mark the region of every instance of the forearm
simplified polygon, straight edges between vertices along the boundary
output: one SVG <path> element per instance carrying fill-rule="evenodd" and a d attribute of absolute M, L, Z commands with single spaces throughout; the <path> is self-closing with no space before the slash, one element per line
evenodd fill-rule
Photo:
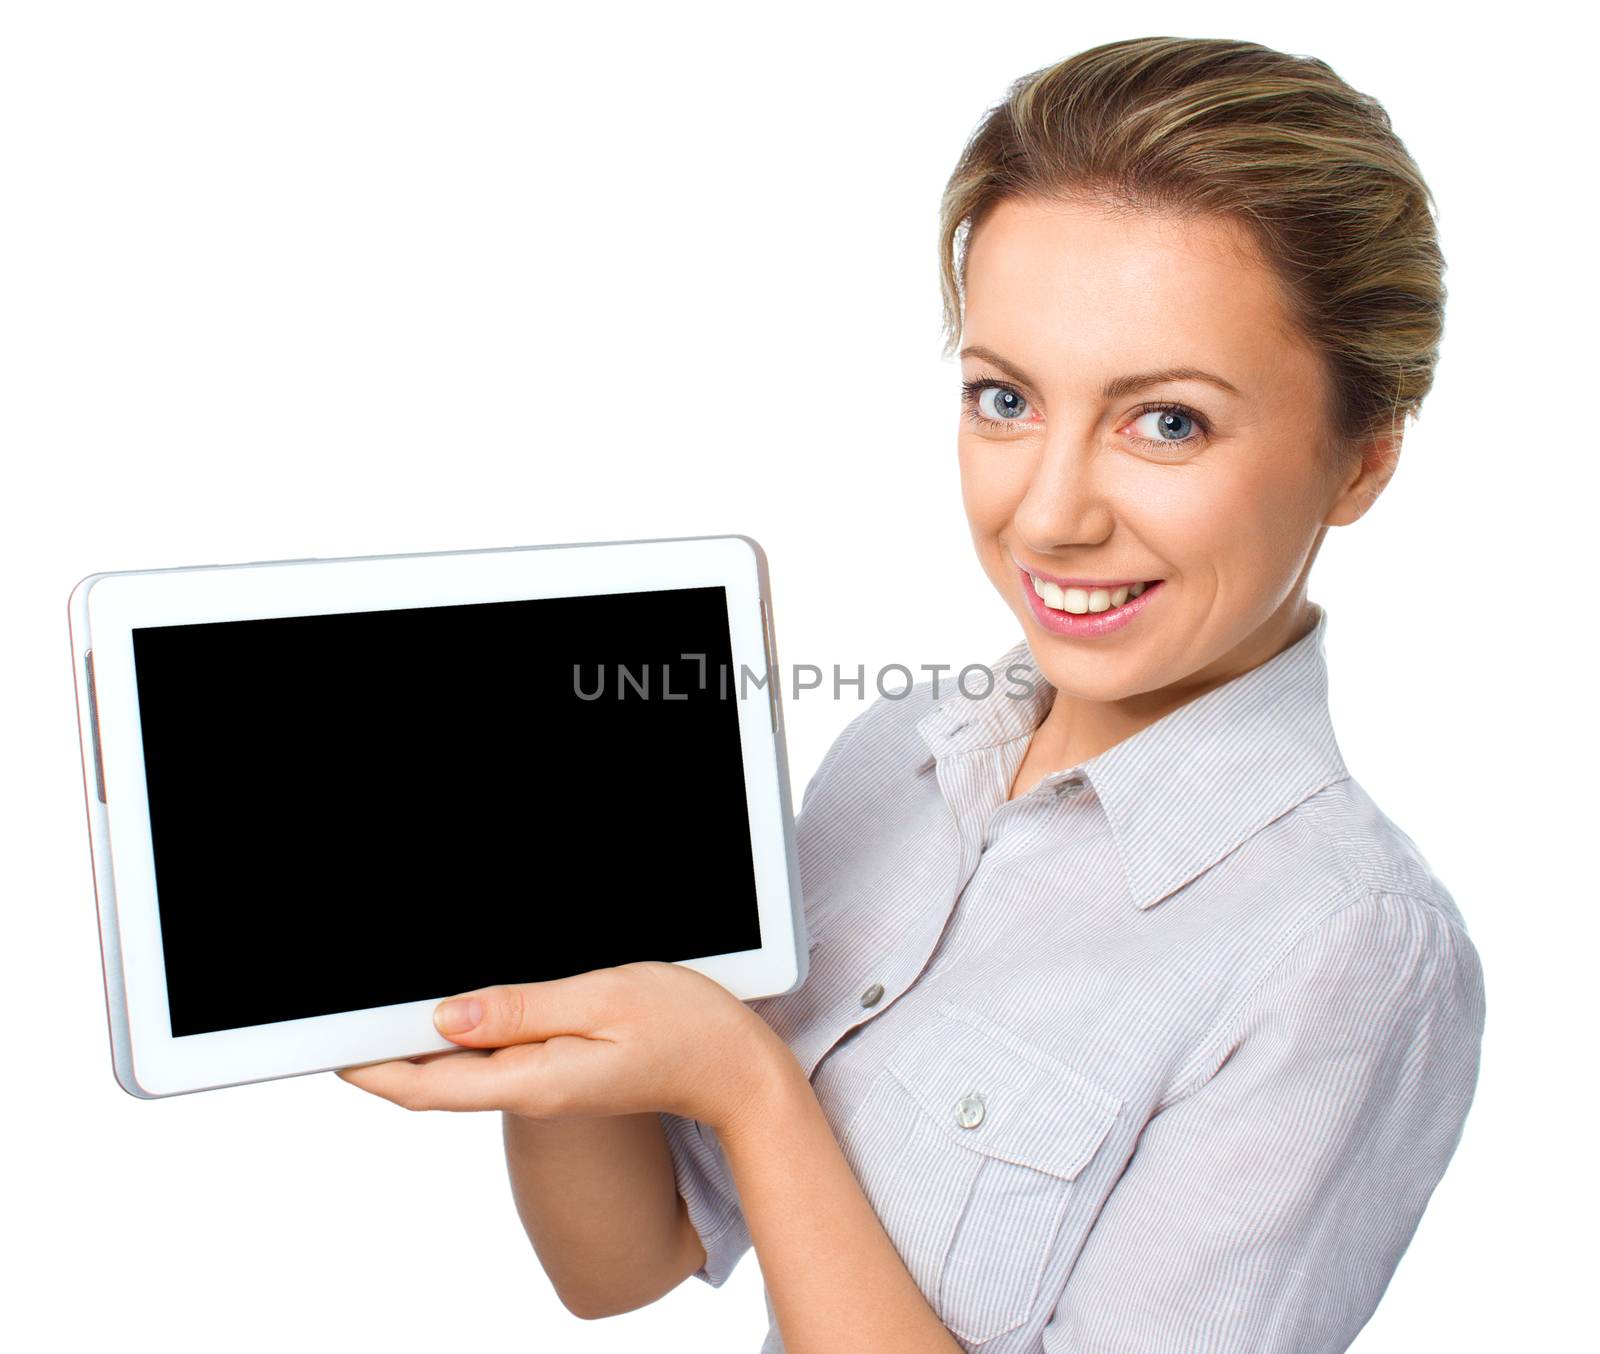
<path fill-rule="evenodd" d="M 540 1261 L 563 1303 L 578 1316 L 595 1317 L 631 1310 L 657 1300 L 695 1269 L 700 1249 L 678 1195 L 664 1133 L 656 1113 L 559 1120 L 536 1120 L 505 1112 L 503 1131 L 508 1170 L 518 1214 Z"/>
<path fill-rule="evenodd" d="M 718 1129 L 785 1347 L 792 1354 L 833 1354 L 840 1349 L 879 1354 L 959 1354 L 961 1347 L 940 1320 L 905 1267 L 842 1154 L 830 1124 L 800 1068 L 786 1046 L 772 1052 L 769 1084 L 737 1120 Z"/>

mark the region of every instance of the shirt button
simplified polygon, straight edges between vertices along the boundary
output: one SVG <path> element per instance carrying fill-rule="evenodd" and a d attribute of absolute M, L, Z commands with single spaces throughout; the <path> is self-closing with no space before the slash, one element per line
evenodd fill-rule
<path fill-rule="evenodd" d="M 1055 792 L 1058 796 L 1072 793 L 1084 787 L 1086 782 L 1081 775 L 1075 774 L 1064 778 L 1055 785 Z"/>
<path fill-rule="evenodd" d="M 884 994 L 884 989 L 881 983 L 874 982 L 861 994 L 860 1001 L 862 1007 L 869 1008 L 877 1004 Z"/>
<path fill-rule="evenodd" d="M 957 1109 L 957 1120 L 961 1127 L 970 1129 L 980 1124 L 984 1118 L 985 1108 L 981 1093 L 973 1091 L 966 1096 L 959 1102 Z"/>

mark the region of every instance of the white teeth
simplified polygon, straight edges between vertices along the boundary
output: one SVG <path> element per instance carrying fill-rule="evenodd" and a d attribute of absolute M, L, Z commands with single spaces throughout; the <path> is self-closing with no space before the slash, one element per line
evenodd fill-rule
<path fill-rule="evenodd" d="M 1079 588 L 1066 588 L 1030 575 L 1035 591 L 1051 608 L 1075 614 L 1096 613 L 1122 606 L 1130 599 L 1141 595 L 1146 585 L 1142 582 L 1112 590 L 1102 589 L 1087 590 Z"/>

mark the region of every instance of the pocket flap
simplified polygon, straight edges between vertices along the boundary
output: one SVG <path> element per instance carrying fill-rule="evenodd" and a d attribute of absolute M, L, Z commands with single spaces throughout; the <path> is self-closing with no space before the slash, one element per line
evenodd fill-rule
<path fill-rule="evenodd" d="M 943 1001 L 937 1018 L 912 1034 L 893 1051 L 885 1065 L 950 1142 L 980 1153 L 1036 1169 L 1072 1180 L 1096 1154 L 1122 1107 L 1119 1099 L 1025 1039 L 972 1009 Z M 982 1100 L 982 1116 L 961 1108 L 971 1095 Z M 962 1121 L 979 1120 L 968 1128 Z"/>

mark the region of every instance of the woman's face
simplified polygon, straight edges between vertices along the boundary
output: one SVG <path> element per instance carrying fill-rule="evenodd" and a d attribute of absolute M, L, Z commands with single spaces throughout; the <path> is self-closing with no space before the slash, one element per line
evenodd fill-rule
<path fill-rule="evenodd" d="M 964 393 L 959 444 L 963 497 L 980 562 L 1022 623 L 1040 668 L 1058 689 L 1087 700 L 1111 701 L 1151 691 L 1210 687 L 1264 660 L 1304 632 L 1306 575 L 1327 526 L 1358 518 L 1392 470 L 1334 472 L 1320 448 L 1326 399 L 1319 359 L 1291 329 L 1273 277 L 1255 257 L 1243 232 L 1225 222 L 1108 213 L 1098 207 L 1010 200 L 995 208 L 969 239 L 962 355 Z M 1150 584 L 1125 612 L 1117 588 L 1039 593 L 1034 578 L 1093 584 Z"/>

